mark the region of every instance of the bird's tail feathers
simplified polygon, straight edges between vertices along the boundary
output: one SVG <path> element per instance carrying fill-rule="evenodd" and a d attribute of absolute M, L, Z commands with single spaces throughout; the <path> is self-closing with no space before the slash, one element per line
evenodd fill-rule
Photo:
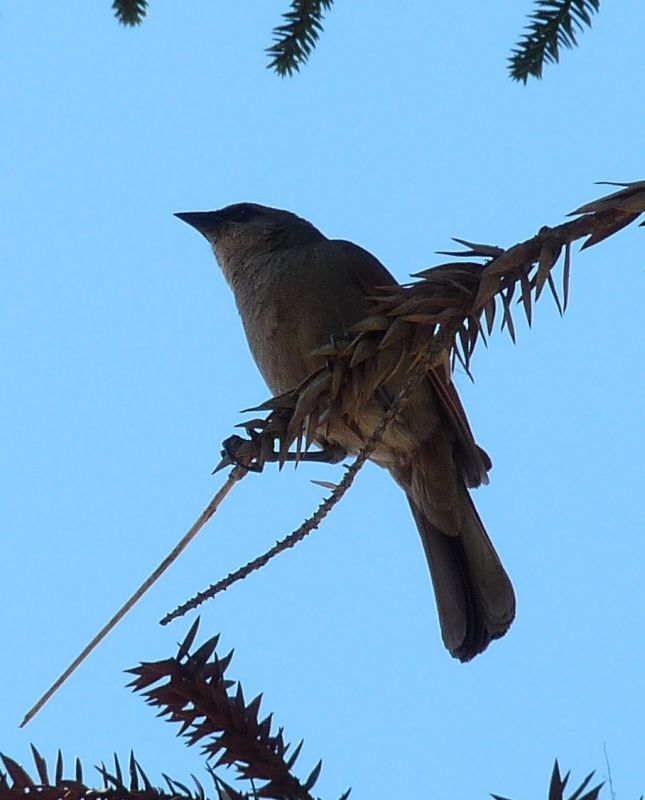
<path fill-rule="evenodd" d="M 428 564 L 435 594 L 442 637 L 446 647 L 453 656 L 461 661 L 467 661 L 483 651 L 493 639 L 503 636 L 509 628 L 515 616 L 515 596 L 510 580 L 487 534 L 468 492 L 464 487 L 462 503 L 463 522 L 457 535 L 446 535 L 437 527 L 417 504 L 410 493 L 406 492 L 421 538 Z"/>

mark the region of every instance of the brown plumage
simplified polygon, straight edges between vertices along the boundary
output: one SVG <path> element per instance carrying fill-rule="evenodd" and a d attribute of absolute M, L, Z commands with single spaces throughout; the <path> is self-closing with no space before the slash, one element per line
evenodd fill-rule
<path fill-rule="evenodd" d="M 206 236 L 234 294 L 252 354 L 270 390 L 278 395 L 298 386 L 322 361 L 311 353 L 370 314 L 368 296 L 375 287 L 396 283 L 385 267 L 370 253 L 348 241 L 330 240 L 309 223 L 289 212 L 242 202 L 214 212 L 191 212 L 176 215 Z M 492 639 L 505 635 L 515 615 L 515 599 L 511 584 L 466 490 L 487 481 L 488 457 L 476 444 L 446 363 L 432 370 L 384 434 L 371 459 L 386 468 L 404 490 L 419 531 L 432 578 L 443 640 L 451 655 L 465 662 L 484 650 Z M 374 430 L 388 405 L 405 381 L 405 364 L 362 406 L 352 426 L 334 416 L 328 420 L 319 444 L 332 444 L 355 454 Z"/>

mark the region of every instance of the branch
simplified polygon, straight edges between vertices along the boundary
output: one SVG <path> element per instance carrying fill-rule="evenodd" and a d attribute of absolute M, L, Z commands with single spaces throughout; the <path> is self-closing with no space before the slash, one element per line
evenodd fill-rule
<path fill-rule="evenodd" d="M 123 770 L 118 757 L 114 754 L 114 766 L 109 771 L 104 764 L 96 768 L 101 777 L 103 786 L 99 789 L 90 788 L 85 782 L 81 762 L 76 758 L 73 775 L 66 775 L 62 754 L 59 750 L 53 771 L 33 744 L 31 747 L 36 773 L 34 778 L 17 762 L 5 755 L 0 756 L 7 774 L 0 772 L 0 800 L 30 800 L 36 797 L 40 800 L 205 800 L 205 792 L 199 781 L 193 777 L 196 789 L 191 791 L 184 785 L 164 775 L 168 790 L 153 787 L 148 777 L 132 753 L 127 764 L 127 771 Z M 218 800 L 226 800 L 226 796 L 218 791 Z"/>
<path fill-rule="evenodd" d="M 274 758 L 278 741 L 285 757 L 290 746 L 284 745 L 281 728 L 276 736 L 270 736 L 271 716 L 258 723 L 261 696 L 246 704 L 240 686 L 235 694 L 227 694 L 232 682 L 223 678 L 231 656 L 211 661 L 208 649 L 217 641 L 217 636 L 190 657 L 184 641 L 177 657 L 154 663 L 145 663 L 129 671 L 137 676 L 130 685 L 139 691 L 165 678 L 168 682 L 145 693 L 150 704 L 161 706 L 160 716 L 169 715 L 169 721 L 183 721 L 184 734 L 191 745 L 214 729 L 217 743 L 226 740 L 229 744 L 218 744 L 219 749 L 225 749 L 227 758 L 241 748 L 239 771 L 248 771 L 247 762 L 251 761 L 251 771 L 266 772 L 268 767 L 267 752 Z M 5 755 L 0 756 L 7 773 L 0 772 L 0 800 L 29 800 L 36 797 L 40 800 L 207 800 L 203 785 L 192 775 L 195 790 L 163 774 L 168 789 L 155 788 L 132 752 L 125 772 L 116 754 L 111 772 L 104 764 L 96 768 L 102 778 L 103 788 L 95 789 L 86 786 L 80 761 L 76 758 L 73 776 L 65 776 L 62 754 L 58 751 L 54 771 L 32 744 L 36 776 L 32 777 L 19 763 Z M 310 792 L 319 773 L 318 764 L 304 785 L 290 773 L 302 747 L 301 741 L 288 758 L 281 758 L 280 767 L 288 778 L 287 785 L 280 779 L 263 788 L 261 795 L 292 800 L 311 800 Z M 587 791 L 595 772 L 589 773 L 572 793 L 564 796 L 571 772 L 562 775 L 556 758 L 549 782 L 548 800 L 598 800 L 604 781 Z M 218 776 L 211 767 L 207 767 L 216 789 L 218 800 L 250 800 L 258 797 L 258 792 L 241 794 Z M 203 710 L 196 713 L 196 718 L 206 717 L 198 731 L 189 731 L 185 721 L 199 706 Z M 492 793 L 493 800 L 510 800 Z M 191 629 L 187 639 L 194 635 L 197 623 Z M 339 799 L 348 800 L 349 790 Z M 295 794 L 284 793 L 295 786 Z M 303 788 L 314 776 L 308 790 Z M 219 703 L 225 696 L 226 700 L 223 708 Z M 210 716 L 220 720 L 213 725 Z"/>
<path fill-rule="evenodd" d="M 291 10 L 283 14 L 284 23 L 273 29 L 273 36 L 274 44 L 266 50 L 271 59 L 266 68 L 273 68 L 281 77 L 290 76 L 306 63 L 322 31 L 322 23 L 324 12 L 330 10 L 334 0 L 291 0 Z"/>
<path fill-rule="evenodd" d="M 191 656 L 190 651 L 199 626 L 198 618 L 180 646 L 176 657 L 153 663 L 143 663 L 128 671 L 136 677 L 130 684 L 134 691 L 143 692 L 147 704 L 160 709 L 158 715 L 180 725 L 180 732 L 190 746 L 203 741 L 203 753 L 210 759 L 217 759 L 215 765 L 233 766 L 242 780 L 264 782 L 255 795 L 282 800 L 313 800 L 311 792 L 320 774 L 322 762 L 318 762 L 304 782 L 295 777 L 292 771 L 302 746 L 302 741 L 294 748 L 284 741 L 282 728 L 272 734 L 272 714 L 260 719 L 261 694 L 247 703 L 242 687 L 224 676 L 234 653 L 219 659 L 215 652 L 220 637 L 216 636 L 201 645 Z M 350 792 L 345 792 L 340 800 L 345 800 Z"/>
<path fill-rule="evenodd" d="M 148 4 L 147 0 L 114 0 L 112 7 L 115 16 L 119 22 L 125 26 L 136 27 L 142 23 L 148 12 Z"/>
<path fill-rule="evenodd" d="M 247 474 L 247 469 L 240 464 L 233 469 L 225 482 L 193 525 L 172 550 L 86 646 L 82 651 L 26 714 L 20 724 L 21 728 L 25 726 L 51 698 L 56 692 L 107 635 L 170 566 L 216 512 L 222 502 L 233 486 Z"/>
<path fill-rule="evenodd" d="M 541 78 L 545 63 L 558 63 L 560 56 L 560 47 L 572 48 L 577 45 L 577 36 L 585 27 L 591 27 L 592 14 L 599 12 L 600 0 L 535 0 L 536 8 L 529 16 L 530 23 L 508 60 L 511 79 L 526 83 L 529 77 Z M 266 50 L 270 58 L 267 68 L 274 69 L 280 77 L 291 76 L 306 64 L 317 43 L 323 28 L 324 13 L 332 8 L 333 0 L 291 0 L 290 9 L 282 15 L 282 23 L 273 29 L 273 44 Z M 148 13 L 148 0 L 113 0 L 112 8 L 118 21 L 125 26 L 135 27 L 141 24 Z"/>
<path fill-rule="evenodd" d="M 600 0 L 536 0 L 536 10 L 529 15 L 530 23 L 526 32 L 513 50 L 509 62 L 509 70 L 512 80 L 526 82 L 530 76 L 541 78 L 545 63 L 555 63 L 559 61 L 561 47 L 572 48 L 577 45 L 577 33 L 582 31 L 584 26 L 591 27 L 591 16 L 599 11 Z"/>
<path fill-rule="evenodd" d="M 386 430 L 405 404 L 416 386 L 423 380 L 426 371 L 437 356 L 446 346 L 445 337 L 437 337 L 432 343 L 428 343 L 427 350 L 418 368 L 411 373 L 370 437 L 346 472 L 343 478 L 321 503 L 316 511 L 295 530 L 279 541 L 267 551 L 203 591 L 199 592 L 160 620 L 160 624 L 164 625 L 184 615 L 259 569 L 263 567 L 276 556 L 300 542 L 321 524 L 324 519 L 350 488 L 357 474 L 378 444 Z M 258 459 L 260 459 L 262 450 L 267 444 L 267 430 L 263 429 L 264 436 L 253 431 L 251 442 L 255 446 Z M 250 442 L 238 438 L 243 447 Z M 257 467 L 261 468 L 262 464 L 259 460 Z M 254 421 L 263 426 L 263 421 Z M 285 453 L 282 447 L 281 451 L 284 458 Z"/>
<path fill-rule="evenodd" d="M 296 454 L 306 452 L 315 441 L 329 439 L 328 421 L 332 418 L 335 429 L 344 424 L 347 437 L 360 430 L 360 418 L 365 406 L 378 395 L 392 378 L 403 385 L 365 444 L 357 437 L 359 455 L 343 479 L 309 519 L 266 552 L 187 601 L 161 619 L 164 625 L 240 581 L 313 531 L 347 491 L 359 469 L 372 452 L 418 382 L 449 352 L 468 370 L 477 341 L 493 331 L 499 304 L 502 308 L 502 326 L 515 342 L 515 330 L 512 313 L 516 289 L 530 326 L 533 306 L 547 284 L 561 314 L 567 307 L 572 242 L 586 237 L 582 249 L 594 245 L 636 220 L 645 210 L 645 181 L 619 185 L 625 188 L 571 212 L 579 218 L 552 228 L 545 226 L 532 238 L 506 249 L 455 239 L 467 249 L 446 255 L 484 259 L 484 263 L 471 261 L 446 263 L 416 274 L 421 280 L 411 284 L 384 287 L 372 296 L 372 315 L 353 327 L 344 341 L 338 339 L 314 352 L 326 362 L 295 389 L 247 411 L 265 410 L 269 416 L 242 424 L 251 435 L 250 441 L 238 438 L 247 459 L 254 452 L 251 463 L 257 471 L 263 467 L 263 453 L 275 453 L 281 466 L 286 462 L 290 447 L 295 443 Z M 560 297 L 551 273 L 564 250 L 563 284 Z"/>
<path fill-rule="evenodd" d="M 295 442 L 298 449 L 306 451 L 316 439 L 326 439 L 329 418 L 345 424 L 349 435 L 356 427 L 362 408 L 394 377 L 411 373 L 424 361 L 440 358 L 446 347 L 468 370 L 477 342 L 492 332 L 501 306 L 501 323 L 514 341 L 513 300 L 518 296 L 527 320 L 531 325 L 533 305 L 547 285 L 561 313 L 567 307 L 572 242 L 585 238 L 582 250 L 600 242 L 636 220 L 645 210 L 645 181 L 619 184 L 624 189 L 578 208 L 570 215 L 579 217 L 555 227 L 543 226 L 536 235 L 507 249 L 455 240 L 466 247 L 464 251 L 443 253 L 470 260 L 447 262 L 414 275 L 421 280 L 409 284 L 383 287 L 372 294 L 372 315 L 354 326 L 344 340 L 336 340 L 314 352 L 325 364 L 308 376 L 299 387 L 251 409 L 269 412 L 265 420 L 254 421 L 258 439 L 270 440 L 262 446 L 271 451 L 277 441 L 280 461 L 284 463 L 289 447 Z M 559 294 L 552 273 L 564 252 L 562 288 Z"/>

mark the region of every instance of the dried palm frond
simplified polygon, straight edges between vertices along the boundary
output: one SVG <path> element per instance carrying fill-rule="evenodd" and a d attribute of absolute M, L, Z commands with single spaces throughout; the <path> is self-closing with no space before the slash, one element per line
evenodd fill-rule
<path fill-rule="evenodd" d="M 563 778 L 561 775 L 559 765 L 556 758 L 551 776 L 547 800 L 597 800 L 604 782 L 602 782 L 590 790 L 583 794 L 587 788 L 595 773 L 593 771 L 587 775 L 581 783 L 573 793 L 566 798 L 564 792 L 570 776 L 570 771 Z M 491 797 L 495 800 L 508 800 L 510 799 L 492 793 Z"/>
<path fill-rule="evenodd" d="M 190 745 L 200 742 L 210 762 L 206 768 L 213 779 L 217 800 L 250 800 L 259 796 L 279 800 L 314 800 L 311 792 L 320 775 L 322 762 L 318 762 L 303 782 L 295 777 L 292 771 L 302 749 L 303 741 L 293 748 L 285 741 L 282 727 L 272 734 L 272 714 L 260 718 L 261 694 L 247 703 L 240 684 L 228 679 L 226 674 L 233 652 L 220 659 L 215 652 L 219 637 L 214 636 L 191 653 L 199 625 L 199 619 L 192 626 L 174 656 L 157 662 L 144 662 L 127 672 L 135 676 L 129 686 L 142 694 L 148 704 L 160 709 L 158 716 L 180 724 L 180 732 Z M 155 788 L 132 753 L 125 770 L 115 755 L 112 768 L 102 764 L 97 768 L 104 787 L 97 789 L 86 786 L 80 762 L 76 759 L 73 777 L 65 776 L 62 756 L 59 751 L 54 770 L 50 769 L 38 750 L 31 746 L 37 777 L 33 777 L 13 759 L 0 754 L 0 761 L 6 772 L 0 771 L 0 800 L 26 800 L 37 797 L 41 800 L 206 800 L 206 794 L 201 783 L 193 776 L 194 790 L 162 773 L 167 789 Z M 252 782 L 250 792 L 239 792 L 213 771 L 221 765 L 234 766 L 240 779 Z M 345 791 L 339 800 L 347 800 L 350 791 Z"/>
<path fill-rule="evenodd" d="M 302 747 L 302 740 L 294 749 L 284 740 L 282 727 L 272 734 L 272 714 L 260 719 L 261 694 L 247 703 L 241 685 L 224 677 L 233 653 L 219 659 L 215 652 L 219 637 L 214 636 L 190 654 L 199 623 L 197 619 L 180 646 L 176 657 L 152 663 L 143 663 L 128 671 L 136 677 L 129 685 L 136 691 L 142 692 L 148 704 L 161 709 L 158 715 L 180 725 L 180 732 L 191 746 L 204 740 L 203 751 L 210 759 L 216 759 L 215 766 L 234 766 L 241 779 L 263 782 L 257 792 L 259 796 L 287 800 L 313 800 L 311 792 L 320 774 L 322 762 L 318 763 L 303 782 L 293 775 L 292 770 Z M 340 800 L 346 800 L 350 792 L 345 792 Z"/>
<path fill-rule="evenodd" d="M 372 314 L 352 328 L 346 336 L 314 351 L 325 364 L 307 377 L 301 385 L 250 410 L 268 412 L 267 418 L 243 426 L 254 435 L 258 466 L 277 448 L 276 459 L 283 464 L 290 446 L 297 441 L 298 450 L 308 448 L 331 415 L 342 419 L 351 430 L 361 409 L 399 369 L 412 373 L 421 363 L 424 371 L 439 363 L 447 351 L 469 371 L 476 344 L 492 333 L 497 319 L 515 342 L 514 308 L 519 303 L 530 326 L 533 318 L 533 306 L 547 286 L 561 314 L 567 309 L 571 260 L 571 243 L 585 238 L 581 250 L 594 245 L 636 220 L 645 210 L 645 181 L 617 184 L 622 189 L 578 208 L 570 215 L 578 218 L 555 227 L 542 227 L 536 235 L 507 249 L 455 239 L 465 249 L 441 253 L 467 260 L 446 262 L 412 275 L 420 280 L 408 284 L 384 287 L 372 293 Z M 552 271 L 561 260 L 563 266 L 560 291 L 556 287 Z"/>
<path fill-rule="evenodd" d="M 49 768 L 45 760 L 32 744 L 32 753 L 38 778 L 33 778 L 17 762 L 5 755 L 0 756 L 7 773 L 0 772 L 0 800 L 26 800 L 35 796 L 42 800 L 208 800 L 203 787 L 196 777 L 191 776 L 196 788 L 192 790 L 182 783 L 163 775 L 167 789 L 154 788 L 132 753 L 128 761 L 127 780 L 118 758 L 114 755 L 114 767 L 111 773 L 103 765 L 97 768 L 103 779 L 103 788 L 89 788 L 83 781 L 83 773 L 80 763 L 76 758 L 73 778 L 65 778 L 62 755 L 59 751 L 51 779 Z M 565 797 L 565 790 L 569 782 L 570 772 L 562 776 L 557 758 L 550 777 L 547 800 L 598 800 L 604 781 L 588 789 L 595 772 L 589 773 L 572 793 Z M 215 773 L 212 767 L 207 767 L 215 786 L 218 800 L 249 800 L 253 797 L 288 797 L 282 794 L 277 795 L 265 794 L 264 790 L 246 793 L 239 792 Z M 288 761 L 293 765 L 300 748 L 299 744 Z M 491 794 L 492 800 L 509 800 L 509 798 L 496 794 Z M 340 800 L 348 800 L 349 790 L 341 796 Z M 296 800 L 302 795 L 288 795 Z"/>
<path fill-rule="evenodd" d="M 206 800 L 205 792 L 200 782 L 193 776 L 194 790 L 164 775 L 167 789 L 155 788 L 132 753 L 129 758 L 126 773 L 122 768 L 120 761 L 115 754 L 113 767 L 110 771 L 104 764 L 96 768 L 101 776 L 103 788 L 90 788 L 84 781 L 83 770 L 79 760 L 75 761 L 73 776 L 66 776 L 62 754 L 58 752 L 54 768 L 50 770 L 46 760 L 32 744 L 31 748 L 37 777 L 33 777 L 17 762 L 5 755 L 0 755 L 6 773 L 0 772 L 0 800 L 25 800 L 36 797 L 40 800 Z M 226 796 L 216 786 L 218 800 L 226 800 Z"/>
<path fill-rule="evenodd" d="M 234 436 L 226 440 L 218 469 L 234 463 L 259 472 L 266 461 L 299 461 L 317 437 L 325 439 L 325 426 L 332 417 L 336 426 L 344 422 L 347 434 L 357 427 L 359 412 L 397 371 L 408 375 L 393 401 L 384 400 L 387 411 L 367 442 L 358 440 L 358 456 L 339 483 L 309 518 L 267 551 L 184 602 L 163 617 L 161 624 L 169 623 L 243 579 L 314 530 L 349 489 L 357 473 L 416 386 L 432 368 L 442 368 L 447 352 L 468 371 L 477 342 L 493 332 L 496 318 L 515 342 L 513 311 L 516 295 L 530 326 L 533 316 L 533 306 L 547 285 L 561 315 L 568 305 L 572 242 L 585 237 L 581 250 L 594 245 L 636 220 L 645 210 L 645 181 L 614 184 L 622 189 L 578 208 L 569 215 L 579 218 L 554 227 L 543 226 L 535 236 L 508 249 L 456 239 L 465 249 L 441 253 L 473 260 L 446 262 L 416 274 L 417 282 L 380 288 L 371 296 L 372 314 L 353 327 L 342 340 L 338 338 L 313 353 L 325 362 L 296 388 L 245 411 L 266 411 L 268 416 L 241 424 L 251 439 Z M 552 273 L 563 253 L 562 289 L 558 292 Z M 295 441 L 296 453 L 288 453 Z"/>

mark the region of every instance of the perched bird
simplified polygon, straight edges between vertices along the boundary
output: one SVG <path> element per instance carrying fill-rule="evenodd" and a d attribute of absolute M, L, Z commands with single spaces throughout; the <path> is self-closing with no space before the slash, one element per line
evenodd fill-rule
<path fill-rule="evenodd" d="M 207 239 L 234 295 L 252 355 L 272 394 L 277 395 L 297 387 L 323 360 L 312 352 L 341 335 L 371 312 L 368 297 L 376 287 L 397 283 L 376 257 L 352 242 L 328 239 L 309 222 L 289 212 L 250 203 L 237 203 L 217 211 L 179 213 L 175 215 L 198 230 Z M 432 368 L 386 431 L 370 459 L 386 468 L 405 492 L 422 541 L 433 584 L 443 641 L 453 657 L 467 662 L 487 647 L 491 640 L 505 635 L 515 616 L 515 599 L 512 585 L 474 507 L 467 488 L 485 482 L 490 460 L 474 439 L 448 369 Z M 357 423 L 351 426 L 332 417 L 327 421 L 324 436 L 317 436 L 319 445 L 355 454 L 367 440 L 405 380 L 405 365 L 360 410 Z"/>

